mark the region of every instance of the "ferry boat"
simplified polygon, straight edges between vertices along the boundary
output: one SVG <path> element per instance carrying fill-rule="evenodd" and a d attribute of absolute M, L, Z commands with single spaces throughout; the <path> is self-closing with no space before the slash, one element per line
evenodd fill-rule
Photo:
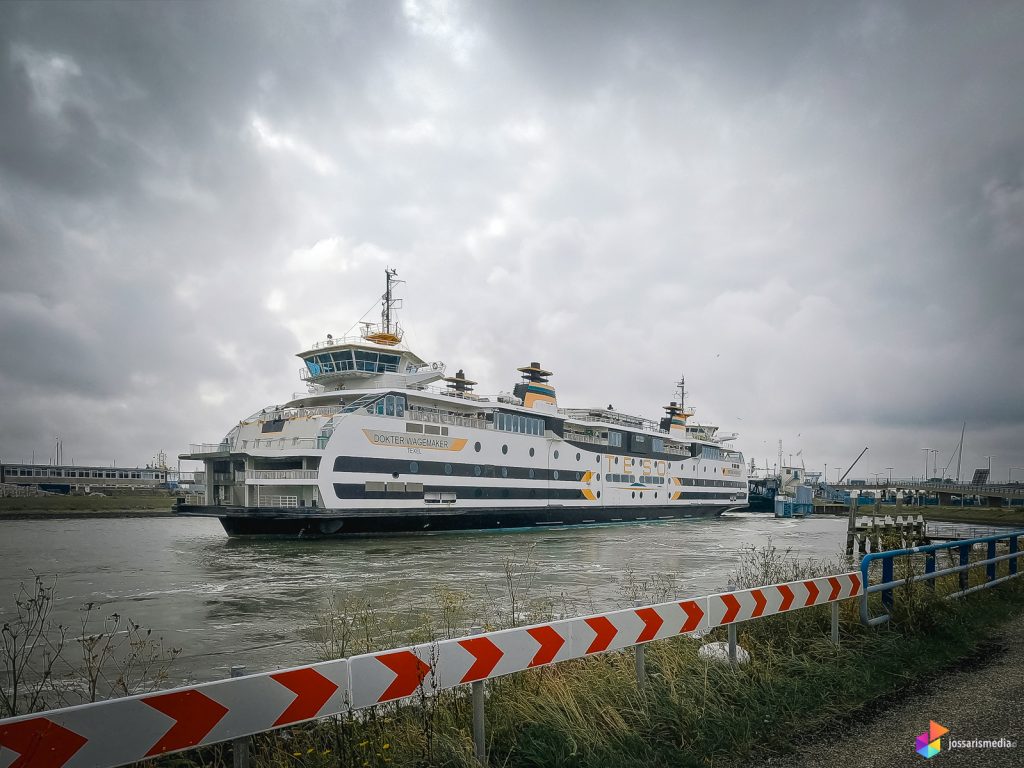
<path fill-rule="evenodd" d="M 720 435 L 716 426 L 692 423 L 693 410 L 684 406 L 685 388 L 657 422 L 606 407 L 560 408 L 551 372 L 534 361 L 517 369 L 521 379 L 509 392 L 488 398 L 474 393 L 475 383 L 461 370 L 447 376 L 444 363 L 425 361 L 406 346 L 396 315 L 396 270 L 387 269 L 380 324 L 364 323 L 359 336 L 326 339 L 298 354 L 303 363 L 300 374 L 309 392 L 261 410 L 238 423 L 218 444 L 193 445 L 180 458 L 204 463 L 205 494 L 178 504 L 177 515 L 218 517 L 229 536 L 265 535 L 322 537 L 597 524 L 714 516 L 747 505 L 748 482 L 743 455 L 728 445 L 737 435 Z"/>

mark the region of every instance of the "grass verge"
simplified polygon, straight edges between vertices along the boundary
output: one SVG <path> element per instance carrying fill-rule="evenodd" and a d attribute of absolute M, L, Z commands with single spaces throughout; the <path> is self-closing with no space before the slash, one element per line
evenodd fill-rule
<path fill-rule="evenodd" d="M 126 511 L 156 511 L 169 513 L 176 498 L 168 495 L 152 496 L 90 496 L 48 495 L 42 496 L 8 497 L 0 498 L 0 518 L 43 518 L 55 516 L 51 513 L 61 513 L 66 516 L 90 513 L 116 513 Z"/>

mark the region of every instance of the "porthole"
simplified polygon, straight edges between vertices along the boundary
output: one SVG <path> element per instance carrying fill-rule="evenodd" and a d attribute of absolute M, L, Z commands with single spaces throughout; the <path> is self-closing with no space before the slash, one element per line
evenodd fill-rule
<path fill-rule="evenodd" d="M 599 466 L 601 463 L 602 459 L 601 455 L 598 455 L 596 458 L 596 462 Z"/>
<path fill-rule="evenodd" d="M 474 475 L 478 477 L 482 475 L 482 469 L 479 465 L 475 465 L 477 466 L 474 466 Z"/>
<path fill-rule="evenodd" d="M 553 458 L 557 460 L 559 457 L 559 451 L 557 450 L 556 449 L 553 453 Z"/>
<path fill-rule="evenodd" d="M 476 452 L 480 452 L 481 450 L 481 444 L 480 442 L 476 442 L 474 446 Z"/>
<path fill-rule="evenodd" d="M 474 490 L 474 496 L 480 499 L 483 495 L 483 490 L 479 488 L 478 488 Z"/>
<path fill-rule="evenodd" d="M 529 453 L 530 457 L 534 457 L 535 453 L 535 450 L 532 446 L 529 450 Z"/>
<path fill-rule="evenodd" d="M 672 469 L 672 464 L 670 463 L 667 464 L 667 469 L 670 470 Z"/>
<path fill-rule="evenodd" d="M 444 466 L 444 473 L 447 475 L 451 475 L 453 471 L 452 465 L 450 463 L 446 463 Z"/>
<path fill-rule="evenodd" d="M 575 475 L 577 481 L 580 481 L 582 478 L 582 473 L 578 472 L 576 472 Z"/>
<path fill-rule="evenodd" d="M 632 492 L 632 498 L 636 498 L 636 491 Z"/>
<path fill-rule="evenodd" d="M 596 481 L 599 482 L 601 481 L 601 475 L 599 472 L 596 476 Z"/>
<path fill-rule="evenodd" d="M 531 498 L 535 498 L 536 496 L 536 489 L 531 489 L 529 493 L 529 494 Z"/>
<path fill-rule="evenodd" d="M 411 473 L 417 473 L 419 468 L 418 463 L 418 462 L 413 461 L 409 463 L 409 468 Z"/>
<path fill-rule="evenodd" d="M 528 476 L 531 480 L 535 478 L 535 470 L 531 468 L 528 472 Z"/>
<path fill-rule="evenodd" d="M 655 499 L 659 498 L 658 497 L 658 492 L 656 491 L 654 495 Z"/>
<path fill-rule="evenodd" d="M 502 452 L 503 454 L 507 454 L 508 452 L 508 448 L 507 444 L 503 444 L 502 448 Z"/>
<path fill-rule="evenodd" d="M 553 478 L 554 480 L 558 480 L 559 478 L 559 472 L 556 470 L 554 470 L 553 473 Z"/>
<path fill-rule="evenodd" d="M 581 453 L 577 452 L 576 456 L 576 460 L 577 462 L 581 461 Z"/>
<path fill-rule="evenodd" d="M 601 498 L 601 492 L 599 489 L 596 493 L 596 497 L 599 498 Z"/>
<path fill-rule="evenodd" d="M 507 478 L 508 476 L 508 468 L 506 467 L 502 467 L 501 469 L 501 473 L 503 478 Z"/>
<path fill-rule="evenodd" d="M 397 471 L 392 473 L 392 477 L 395 479 L 397 479 L 399 477 L 399 473 Z"/>
<path fill-rule="evenodd" d="M 614 463 L 617 465 L 619 463 L 619 459 L 616 455 L 616 457 L 614 457 Z"/>
<path fill-rule="evenodd" d="M 505 498 L 509 498 L 510 494 L 510 492 L 508 488 L 504 488 L 503 490 L 502 488 L 502 497 Z"/>

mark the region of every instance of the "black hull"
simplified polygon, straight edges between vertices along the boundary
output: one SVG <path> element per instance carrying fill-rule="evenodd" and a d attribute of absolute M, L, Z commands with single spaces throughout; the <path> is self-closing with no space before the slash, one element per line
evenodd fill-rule
<path fill-rule="evenodd" d="M 177 514 L 185 516 L 218 517 L 229 537 L 266 536 L 315 538 L 336 538 L 427 533 L 443 531 L 503 530 L 715 517 L 727 511 L 745 508 L 745 504 L 703 505 L 649 507 L 563 507 L 434 509 L 419 511 L 388 511 L 340 512 L 287 509 L 178 505 Z"/>

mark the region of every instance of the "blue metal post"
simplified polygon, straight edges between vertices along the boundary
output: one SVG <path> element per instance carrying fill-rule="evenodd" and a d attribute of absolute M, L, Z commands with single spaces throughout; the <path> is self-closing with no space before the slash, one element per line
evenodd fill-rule
<path fill-rule="evenodd" d="M 994 581 L 996 578 L 997 563 L 987 563 L 986 570 L 987 581 Z M 996 541 L 993 540 L 988 542 L 987 549 L 987 559 L 994 559 L 996 556 Z"/>
<path fill-rule="evenodd" d="M 926 552 L 925 575 L 934 573 L 936 569 L 936 559 L 934 551 Z M 925 583 L 934 591 L 936 579 L 930 579 Z"/>
<path fill-rule="evenodd" d="M 959 551 L 959 560 L 960 566 L 964 566 L 968 565 L 971 546 L 969 545 L 962 545 L 958 547 Z M 959 571 L 959 582 L 961 590 L 969 588 L 969 573 L 967 570 Z"/>
<path fill-rule="evenodd" d="M 1018 537 L 1014 535 L 1009 538 L 1009 554 L 1015 554 L 1018 552 Z M 1010 575 L 1015 575 L 1018 571 L 1018 558 L 1013 558 L 1008 561 Z"/>
<path fill-rule="evenodd" d="M 888 583 L 893 581 L 894 568 L 893 557 L 887 557 L 883 559 L 882 576 L 883 583 Z M 893 589 L 887 589 L 882 591 L 882 601 L 884 606 L 889 610 L 893 607 Z"/>

